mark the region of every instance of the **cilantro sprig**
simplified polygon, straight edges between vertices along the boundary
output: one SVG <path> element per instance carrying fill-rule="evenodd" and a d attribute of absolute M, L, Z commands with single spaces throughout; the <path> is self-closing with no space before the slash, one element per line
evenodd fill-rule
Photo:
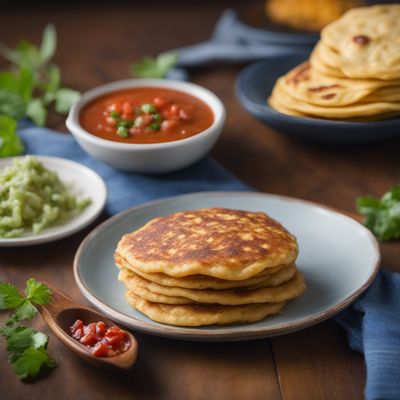
<path fill-rule="evenodd" d="M 52 61 L 57 45 L 57 34 L 54 26 L 50 24 L 45 27 L 41 44 L 38 46 L 26 40 L 22 40 L 16 45 L 15 49 L 11 49 L 0 43 L 0 55 L 11 63 L 10 70 L 0 72 L 0 116 L 6 116 L 17 121 L 24 118 L 29 118 L 39 126 L 45 125 L 49 107 L 53 106 L 58 113 L 67 113 L 72 105 L 80 96 L 79 92 L 62 86 L 60 68 Z M 18 145 L 14 145 L 13 150 L 9 150 L 9 147 L 4 147 L 4 140 L 0 144 L 0 157 L 13 156 Z M 4 139 L 4 130 L 0 125 L 0 139 Z M 15 135 L 11 143 L 19 143 Z M 22 150 L 19 146 L 20 152 L 16 154 L 22 154 Z"/>
<path fill-rule="evenodd" d="M 165 78 L 169 71 L 177 65 L 179 57 L 177 53 L 166 52 L 168 53 L 163 53 L 154 58 L 146 56 L 137 62 L 131 65 L 131 72 L 136 76 L 140 78 Z"/>
<path fill-rule="evenodd" d="M 56 365 L 54 361 L 47 352 L 49 337 L 43 333 L 39 332 L 32 328 L 21 325 L 20 322 L 34 318 L 38 312 L 35 305 L 44 305 L 49 303 L 51 299 L 51 291 L 47 286 L 31 277 L 26 283 L 24 295 L 13 285 L 8 283 L 0 282 L 0 310 L 15 310 L 6 320 L 0 328 L 0 335 L 5 338 L 9 361 L 13 371 L 19 379 L 35 379 L 39 373 L 44 368 L 52 368 Z"/>
<path fill-rule="evenodd" d="M 16 156 L 22 153 L 24 149 L 22 142 L 20 138 L 16 133 L 17 123 L 14 119 L 8 116 L 4 115 L 0 115 L 0 157 Z"/>
<path fill-rule="evenodd" d="M 364 224 L 367 227 L 382 241 L 386 241 L 394 239 L 400 239 L 400 185 L 393 185 L 380 199 L 373 196 L 369 196 L 359 197 L 357 200 L 357 210 L 365 217 Z"/>

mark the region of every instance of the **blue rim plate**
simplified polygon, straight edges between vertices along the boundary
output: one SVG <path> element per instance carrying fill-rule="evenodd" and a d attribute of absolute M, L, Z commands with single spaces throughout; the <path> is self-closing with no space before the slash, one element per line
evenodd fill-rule
<path fill-rule="evenodd" d="M 375 238 L 365 227 L 348 217 L 320 205 L 297 199 L 269 194 L 234 192 L 229 193 L 211 192 L 204 192 L 179 196 L 148 203 L 125 211 L 107 220 L 88 235 L 79 247 L 74 260 L 74 273 L 77 284 L 84 296 L 97 308 L 111 319 L 134 330 L 155 335 L 184 340 L 215 341 L 243 340 L 274 336 L 291 332 L 313 325 L 334 315 L 350 304 L 370 285 L 378 270 L 380 259 L 379 247 Z M 306 279 L 307 289 L 303 296 L 288 303 L 281 314 L 270 317 L 256 323 L 237 325 L 198 327 L 194 328 L 173 326 L 157 323 L 130 307 L 124 299 L 125 286 L 117 280 L 118 270 L 114 264 L 113 255 L 117 244 L 122 235 L 137 229 L 153 218 L 174 212 L 205 207 L 220 207 L 258 211 L 264 211 L 279 221 L 298 238 L 300 253 L 297 264 Z"/>
<path fill-rule="evenodd" d="M 237 78 L 235 90 L 237 98 L 245 109 L 256 118 L 277 131 L 290 136 L 326 144 L 333 144 L 346 145 L 374 142 L 386 139 L 400 135 L 400 118 L 381 121 L 365 122 L 351 122 L 292 116 L 278 112 L 267 105 L 267 100 L 271 93 L 276 80 L 287 72 L 307 59 L 310 53 L 304 53 L 294 55 L 277 57 L 273 59 L 253 63 L 243 69 Z"/>

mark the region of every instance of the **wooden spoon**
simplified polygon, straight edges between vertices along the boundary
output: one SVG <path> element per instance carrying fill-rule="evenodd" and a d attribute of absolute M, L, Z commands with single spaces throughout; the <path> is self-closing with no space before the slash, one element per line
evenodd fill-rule
<path fill-rule="evenodd" d="M 37 307 L 44 320 L 60 341 L 76 354 L 93 365 L 100 367 L 111 369 L 117 368 L 127 370 L 133 365 L 137 357 L 138 349 L 138 344 L 133 335 L 126 331 L 130 342 L 130 347 L 122 353 L 111 357 L 97 357 L 93 355 L 89 349 L 71 336 L 70 335 L 70 328 L 78 318 L 86 325 L 92 322 L 104 321 L 107 327 L 115 325 L 112 321 L 90 308 L 84 307 L 76 303 L 63 293 L 46 282 L 45 284 L 52 290 L 52 301 L 47 305 L 43 306 L 41 305 Z"/>

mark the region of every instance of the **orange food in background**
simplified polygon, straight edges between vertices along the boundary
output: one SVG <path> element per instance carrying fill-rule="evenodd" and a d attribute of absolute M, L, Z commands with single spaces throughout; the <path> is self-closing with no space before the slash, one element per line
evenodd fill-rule
<path fill-rule="evenodd" d="M 267 0 L 265 6 L 265 10 L 268 17 L 275 23 L 282 24 L 294 29 L 310 31 L 318 31 L 326 25 L 341 16 L 344 12 L 353 7 L 363 5 L 363 0 Z"/>

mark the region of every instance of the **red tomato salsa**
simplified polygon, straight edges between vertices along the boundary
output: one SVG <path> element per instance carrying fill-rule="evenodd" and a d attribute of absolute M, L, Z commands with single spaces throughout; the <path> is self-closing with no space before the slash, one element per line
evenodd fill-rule
<path fill-rule="evenodd" d="M 78 319 L 70 328 L 71 336 L 89 349 L 94 356 L 99 357 L 111 357 L 125 352 L 130 346 L 130 342 L 126 331 L 122 330 L 116 326 L 106 327 L 106 325 L 103 321 L 95 322 L 85 325 L 84 325 L 82 321 Z"/>
<path fill-rule="evenodd" d="M 187 138 L 197 134 L 210 127 L 214 120 L 214 115 L 209 106 L 199 99 L 185 93 L 165 88 L 142 87 L 144 88 L 133 88 L 110 93 L 97 98 L 85 106 L 80 113 L 80 125 L 88 132 L 104 139 L 120 142 L 142 144 L 169 142 Z"/>

